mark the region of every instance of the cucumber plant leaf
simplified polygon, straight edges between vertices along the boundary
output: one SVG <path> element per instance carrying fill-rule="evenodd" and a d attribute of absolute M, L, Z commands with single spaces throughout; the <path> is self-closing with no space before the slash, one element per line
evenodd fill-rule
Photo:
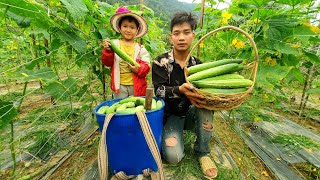
<path fill-rule="evenodd" d="M 86 14 L 89 10 L 88 10 L 86 5 L 84 4 L 82 0 L 61 0 L 61 1 L 65 6 L 68 11 L 75 20 L 83 20 Z"/>
<path fill-rule="evenodd" d="M 87 48 L 86 40 L 81 37 L 75 32 L 70 28 L 66 29 L 62 29 L 64 30 L 59 29 L 56 33 L 64 43 L 66 41 L 79 53 L 85 53 Z"/>
<path fill-rule="evenodd" d="M 272 90 L 276 88 L 277 88 L 278 85 L 277 84 L 287 76 L 291 69 L 285 66 L 283 66 L 277 65 L 273 66 L 261 64 L 258 69 L 257 75 L 257 79 L 256 81 L 258 86 L 264 87 L 264 88 Z"/>
<path fill-rule="evenodd" d="M 273 45 L 278 44 L 283 40 L 293 35 L 293 32 L 294 28 L 297 24 L 297 20 L 294 19 L 286 16 L 284 15 L 275 15 L 277 16 L 273 16 L 266 20 L 266 23 L 268 23 L 268 27 L 265 33 L 265 35 L 268 39 L 269 43 L 269 46 L 273 47 Z"/>
<path fill-rule="evenodd" d="M 13 106 L 13 102 L 8 102 L 0 100 L 0 130 L 4 129 L 10 122 L 13 119 L 18 115 L 18 113 L 17 109 Z"/>
<path fill-rule="evenodd" d="M 299 53 L 297 49 L 293 48 L 289 45 L 286 43 L 281 42 L 276 44 L 275 44 L 274 48 L 282 53 L 296 55 L 300 54 Z"/>
<path fill-rule="evenodd" d="M 285 4 L 295 7 L 293 6 L 297 6 L 299 4 L 304 4 L 309 3 L 313 0 L 278 0 L 277 3 Z"/>
<path fill-rule="evenodd" d="M 284 63 L 285 65 L 289 67 L 289 66 L 293 66 L 295 67 L 299 65 L 300 59 L 296 56 L 291 54 L 287 55 L 288 54 L 283 54 L 283 57 L 281 59 Z"/>
<path fill-rule="evenodd" d="M 1 5 L 5 5 L 7 8 L 7 13 L 8 15 L 8 12 L 11 17 L 15 16 L 14 20 L 18 23 L 18 25 L 27 27 L 29 23 L 33 26 L 44 29 L 54 26 L 50 20 L 50 18 L 48 18 L 47 11 L 43 6 L 35 2 L 31 2 L 25 1 L 21 2 L 21 0 L 0 0 L 1 4 Z M 25 20 L 21 21 L 21 18 Z M 19 23 L 20 21 L 21 25 Z M 18 19 L 16 18 L 19 17 Z"/>
<path fill-rule="evenodd" d="M 304 77 L 298 68 L 292 68 L 290 72 L 300 83 L 303 83 L 304 81 Z"/>
<path fill-rule="evenodd" d="M 30 70 L 26 69 L 23 68 L 19 69 L 13 73 L 9 74 L 13 80 L 14 79 L 15 79 L 19 81 L 26 82 L 34 80 L 51 80 L 56 78 L 56 76 L 52 69 L 45 67 L 46 68 Z"/>
<path fill-rule="evenodd" d="M 307 56 L 310 61 L 311 62 L 316 63 L 320 63 L 320 60 L 319 56 L 316 55 L 316 54 L 309 52 L 308 52 L 304 50 L 303 49 L 303 53 Z"/>
<path fill-rule="evenodd" d="M 316 87 L 318 88 L 313 88 L 308 90 L 307 93 L 310 94 L 320 94 L 320 87 Z"/>
<path fill-rule="evenodd" d="M 73 95 L 79 92 L 79 88 L 77 84 L 78 81 L 76 79 L 72 78 L 68 78 L 68 79 L 61 81 L 53 81 L 48 84 L 44 86 L 44 91 L 49 94 L 54 98 L 57 100 L 66 100 Z"/>

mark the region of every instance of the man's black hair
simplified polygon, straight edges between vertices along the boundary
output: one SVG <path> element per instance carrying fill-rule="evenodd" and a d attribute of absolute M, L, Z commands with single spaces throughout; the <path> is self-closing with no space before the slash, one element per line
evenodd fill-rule
<path fill-rule="evenodd" d="M 196 29 L 197 21 L 197 17 L 196 15 L 191 13 L 192 12 L 181 11 L 176 13 L 175 14 L 172 19 L 171 22 L 170 27 L 171 33 L 173 28 L 176 24 L 177 25 L 187 22 L 186 23 L 190 24 L 192 30 L 194 30 Z"/>
<path fill-rule="evenodd" d="M 130 22 L 134 22 L 136 25 L 138 29 L 139 27 L 139 23 L 137 19 L 131 16 L 125 16 L 120 19 L 118 24 L 121 29 L 121 25 L 124 20 L 128 20 Z"/>

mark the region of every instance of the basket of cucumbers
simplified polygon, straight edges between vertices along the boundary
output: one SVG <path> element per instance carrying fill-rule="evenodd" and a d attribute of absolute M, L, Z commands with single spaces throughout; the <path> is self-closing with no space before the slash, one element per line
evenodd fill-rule
<path fill-rule="evenodd" d="M 235 108 L 242 104 L 247 96 L 252 92 L 256 79 L 258 64 L 258 51 L 255 43 L 251 36 L 246 32 L 237 27 L 231 26 L 224 26 L 208 33 L 201 38 L 199 40 L 192 48 L 187 58 L 188 61 L 192 55 L 192 53 L 201 42 L 210 36 L 215 34 L 220 31 L 233 30 L 243 34 L 250 42 L 251 47 L 252 45 L 254 56 L 254 60 L 246 65 L 242 59 L 223 59 L 204 63 L 184 68 L 185 78 L 186 76 L 186 82 L 192 84 L 195 88 L 197 93 L 203 95 L 205 98 L 206 103 L 203 107 L 210 110 L 227 110 Z"/>

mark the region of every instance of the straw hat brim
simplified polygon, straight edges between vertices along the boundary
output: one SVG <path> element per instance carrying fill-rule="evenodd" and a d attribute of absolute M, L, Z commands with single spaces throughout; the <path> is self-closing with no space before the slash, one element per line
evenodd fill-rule
<path fill-rule="evenodd" d="M 119 21 L 120 21 L 122 17 L 127 16 L 131 16 L 137 20 L 139 24 L 139 28 L 136 37 L 141 37 L 145 35 L 148 32 L 148 28 L 146 20 L 141 16 L 130 12 L 126 12 L 122 13 L 118 13 L 113 15 L 110 20 L 110 23 L 112 27 L 116 32 L 120 33 Z"/>

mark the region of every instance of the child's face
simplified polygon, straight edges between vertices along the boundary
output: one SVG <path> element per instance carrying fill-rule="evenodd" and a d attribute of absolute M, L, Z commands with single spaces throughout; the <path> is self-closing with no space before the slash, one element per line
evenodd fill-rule
<path fill-rule="evenodd" d="M 193 32 L 189 23 L 184 22 L 184 23 L 173 26 L 172 32 L 170 35 L 170 39 L 173 45 L 175 50 L 180 51 L 188 51 L 192 44 L 192 42 L 194 39 L 195 34 Z"/>
<path fill-rule="evenodd" d="M 138 31 L 137 26 L 134 21 L 130 22 L 128 22 L 130 21 L 126 19 L 124 20 L 123 20 L 120 27 L 120 31 L 122 35 L 125 40 L 133 40 L 136 35 Z"/>

